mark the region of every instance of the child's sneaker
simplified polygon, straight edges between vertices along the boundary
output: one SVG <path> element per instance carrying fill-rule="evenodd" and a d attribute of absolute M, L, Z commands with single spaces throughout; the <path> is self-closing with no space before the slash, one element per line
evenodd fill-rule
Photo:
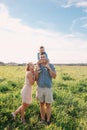
<path fill-rule="evenodd" d="M 40 69 L 38 69 L 38 73 L 39 73 L 43 70 Z"/>

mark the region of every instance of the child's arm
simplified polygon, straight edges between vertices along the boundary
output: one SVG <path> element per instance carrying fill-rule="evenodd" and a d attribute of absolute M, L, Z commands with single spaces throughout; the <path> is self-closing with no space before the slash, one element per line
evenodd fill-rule
<path fill-rule="evenodd" d="M 48 60 L 48 56 L 46 52 L 45 53 L 47 61 Z"/>
<path fill-rule="evenodd" d="M 40 53 L 37 53 L 37 60 L 40 60 Z"/>

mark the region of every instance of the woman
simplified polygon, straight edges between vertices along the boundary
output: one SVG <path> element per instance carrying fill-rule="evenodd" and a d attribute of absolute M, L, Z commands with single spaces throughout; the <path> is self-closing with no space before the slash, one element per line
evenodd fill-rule
<path fill-rule="evenodd" d="M 12 115 L 13 119 L 16 119 L 16 116 L 20 111 L 21 115 L 21 119 L 22 123 L 26 124 L 24 123 L 26 123 L 25 120 L 24 113 L 26 108 L 31 104 L 32 100 L 32 85 L 33 85 L 35 81 L 34 70 L 34 66 L 31 62 L 27 64 L 26 67 L 25 83 L 25 85 L 23 87 L 21 91 L 22 101 L 22 105 L 19 107 L 18 108 L 14 113 L 13 111 Z"/>

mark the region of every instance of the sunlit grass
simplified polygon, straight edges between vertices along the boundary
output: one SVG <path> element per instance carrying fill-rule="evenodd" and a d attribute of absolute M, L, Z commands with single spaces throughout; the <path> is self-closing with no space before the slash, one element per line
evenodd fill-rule
<path fill-rule="evenodd" d="M 53 91 L 54 101 L 52 105 L 52 113 L 51 124 L 50 126 L 44 125 L 39 125 L 40 118 L 39 103 L 36 99 L 36 89 L 37 85 L 36 82 L 33 88 L 33 101 L 31 105 L 26 111 L 26 118 L 27 124 L 23 125 L 20 120 L 20 115 L 17 116 L 17 120 L 13 121 L 11 117 L 11 112 L 13 112 L 20 104 L 21 106 L 21 96 L 20 91 L 24 84 L 25 72 L 25 66 L 0 66 L 0 129 L 3 130 L 87 130 L 87 66 L 56 66 L 57 76 L 55 80 L 53 78 L 53 85 L 52 87 Z"/>

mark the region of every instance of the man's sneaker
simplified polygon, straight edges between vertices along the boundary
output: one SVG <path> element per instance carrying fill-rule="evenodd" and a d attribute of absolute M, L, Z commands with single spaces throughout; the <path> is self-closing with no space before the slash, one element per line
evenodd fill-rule
<path fill-rule="evenodd" d="M 13 119 L 15 120 L 16 119 L 16 115 L 13 111 L 11 114 Z"/>
<path fill-rule="evenodd" d="M 47 121 L 47 125 L 50 125 L 50 121 Z"/>

